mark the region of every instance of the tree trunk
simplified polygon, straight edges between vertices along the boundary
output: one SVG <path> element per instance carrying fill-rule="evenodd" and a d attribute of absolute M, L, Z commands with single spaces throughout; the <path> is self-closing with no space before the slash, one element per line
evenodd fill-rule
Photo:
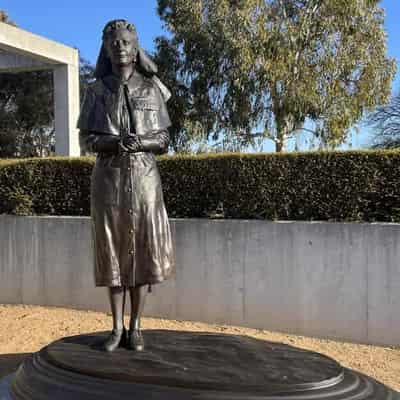
<path fill-rule="evenodd" d="M 293 124 L 291 121 L 291 116 L 287 114 L 280 112 L 276 117 L 276 129 L 275 148 L 276 152 L 286 152 L 287 139 L 292 130 Z"/>
<path fill-rule="evenodd" d="M 286 151 L 286 134 L 283 130 L 277 132 L 277 136 L 275 142 L 275 151 L 278 152 L 282 152 Z"/>

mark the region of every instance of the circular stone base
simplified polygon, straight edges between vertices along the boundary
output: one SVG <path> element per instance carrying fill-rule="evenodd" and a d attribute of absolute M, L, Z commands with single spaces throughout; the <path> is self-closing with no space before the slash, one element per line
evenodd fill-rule
<path fill-rule="evenodd" d="M 101 350 L 101 345 L 107 337 L 107 333 L 98 333 L 65 338 L 51 344 L 29 358 L 21 365 L 12 382 L 11 393 L 14 400 L 65 399 L 84 400 L 105 399 L 186 399 L 268 399 L 272 400 L 287 399 L 299 400 L 314 399 L 400 399 L 400 395 L 368 377 L 343 368 L 334 360 L 320 354 L 277 343 L 273 343 L 242 336 L 203 333 L 150 330 L 144 332 L 146 350 L 142 353 L 120 348 L 111 354 Z"/>

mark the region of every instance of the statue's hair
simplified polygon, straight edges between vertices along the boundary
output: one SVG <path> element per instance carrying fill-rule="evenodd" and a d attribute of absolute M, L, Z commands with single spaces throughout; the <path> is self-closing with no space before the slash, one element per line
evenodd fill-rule
<path fill-rule="evenodd" d="M 97 61 L 95 72 L 95 76 L 98 80 L 110 74 L 111 74 L 112 68 L 111 62 L 107 55 L 105 48 L 105 42 L 110 35 L 117 30 L 121 29 L 125 29 L 132 33 L 134 37 L 138 51 L 136 66 L 141 72 L 148 76 L 152 76 L 156 74 L 158 70 L 157 66 L 139 45 L 137 32 L 135 26 L 122 18 L 118 20 L 112 20 L 105 25 L 102 38 L 103 42 L 101 48 Z"/>
<path fill-rule="evenodd" d="M 107 23 L 103 30 L 103 41 L 106 40 L 109 35 L 120 29 L 125 29 L 132 33 L 136 42 L 138 43 L 138 37 L 136 29 L 133 24 L 132 24 L 125 20 L 121 19 L 117 20 L 113 20 Z"/>

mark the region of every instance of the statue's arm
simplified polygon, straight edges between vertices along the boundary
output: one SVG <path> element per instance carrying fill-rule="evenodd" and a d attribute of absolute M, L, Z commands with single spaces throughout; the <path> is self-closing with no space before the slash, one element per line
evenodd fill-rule
<path fill-rule="evenodd" d="M 154 132 L 138 137 L 139 147 L 144 151 L 152 152 L 156 154 L 162 154 L 167 152 L 170 140 L 168 130 L 159 130 L 161 131 Z"/>
<path fill-rule="evenodd" d="M 167 130 L 163 130 L 155 131 L 149 133 L 145 135 L 135 136 L 131 136 L 124 138 L 122 142 L 123 148 L 130 152 L 151 152 L 157 154 L 162 154 L 168 152 L 169 140 L 169 134 Z"/>
<path fill-rule="evenodd" d="M 105 113 L 104 112 L 103 108 L 98 106 L 101 102 L 98 101 L 98 95 L 93 86 L 89 86 L 86 91 L 77 125 L 79 129 L 79 140 L 81 148 L 83 152 L 97 153 L 102 152 L 117 153 L 119 149 L 119 136 L 92 130 L 91 127 L 95 126 L 97 114 Z"/>
<path fill-rule="evenodd" d="M 79 138 L 80 144 L 82 151 L 86 152 L 97 153 L 102 152 L 117 153 L 119 150 L 119 136 L 107 134 L 91 131 L 81 129 L 79 133 Z"/>

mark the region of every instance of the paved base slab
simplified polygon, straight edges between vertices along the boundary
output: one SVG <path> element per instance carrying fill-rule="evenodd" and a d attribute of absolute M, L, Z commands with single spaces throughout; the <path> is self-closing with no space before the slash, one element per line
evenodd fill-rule
<path fill-rule="evenodd" d="M 12 379 L 12 376 L 8 376 L 0 380 L 0 400 L 12 400 L 10 392 L 11 383 Z"/>
<path fill-rule="evenodd" d="M 72 399 L 77 400 L 112 399 L 198 399 L 227 399 L 302 399 L 387 399 L 400 400 L 400 395 L 368 377 L 343 368 L 335 360 L 319 354 L 278 343 L 273 343 L 242 336 L 160 330 L 144 331 L 146 351 L 138 353 L 122 348 L 110 354 L 102 351 L 101 346 L 108 333 L 98 333 L 65 338 L 51 344 L 23 362 L 12 381 L 11 390 L 12 398 L 16 400 Z"/>

